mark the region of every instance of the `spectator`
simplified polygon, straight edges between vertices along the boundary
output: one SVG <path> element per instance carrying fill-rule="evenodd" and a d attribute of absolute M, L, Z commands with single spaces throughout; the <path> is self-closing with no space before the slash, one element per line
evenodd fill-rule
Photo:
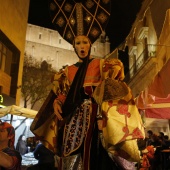
<path fill-rule="evenodd" d="M 159 136 L 163 141 L 164 139 L 164 133 L 163 132 L 159 132 Z"/>
<path fill-rule="evenodd" d="M 27 144 L 26 141 L 26 137 L 24 135 L 20 135 L 19 139 L 18 140 L 17 147 L 16 145 L 16 150 L 18 150 L 19 151 L 21 155 L 23 155 L 28 152 Z"/>
<path fill-rule="evenodd" d="M 170 138 L 166 135 L 161 136 L 159 135 L 160 140 L 161 144 L 161 148 L 162 150 L 165 149 L 169 149 L 170 145 L 170 141 L 167 139 Z"/>
<path fill-rule="evenodd" d="M 169 136 L 167 135 L 164 136 L 165 143 L 167 148 L 170 148 L 170 143 Z"/>
<path fill-rule="evenodd" d="M 21 170 L 21 162 L 22 158 L 19 152 L 14 149 L 14 147 L 15 131 L 12 125 L 6 122 L 0 122 L 0 169 L 7 170 Z"/>
<path fill-rule="evenodd" d="M 32 166 L 26 169 L 29 170 L 45 170 L 50 169 L 48 170 L 52 170 L 56 169 L 53 167 L 55 166 L 54 153 L 48 149 L 39 141 L 39 142 L 36 147 L 33 153 L 35 158 L 36 159 L 38 160 L 38 164 Z"/>
<path fill-rule="evenodd" d="M 153 145 L 154 147 L 162 145 L 161 144 L 161 143 L 158 136 L 157 135 L 152 132 L 154 131 L 149 130 L 147 131 L 148 137 L 147 146 Z"/>

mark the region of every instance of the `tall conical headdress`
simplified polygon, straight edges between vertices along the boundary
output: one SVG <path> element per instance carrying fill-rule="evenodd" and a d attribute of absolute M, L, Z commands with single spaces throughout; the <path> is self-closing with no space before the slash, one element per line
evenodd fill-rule
<path fill-rule="evenodd" d="M 52 22 L 54 25 L 56 29 L 65 40 L 72 44 L 75 36 L 80 35 L 85 35 L 90 39 L 92 43 L 95 42 L 107 25 L 110 14 L 111 3 L 110 0 L 76 0 L 50 0 L 50 13 L 52 18 Z"/>

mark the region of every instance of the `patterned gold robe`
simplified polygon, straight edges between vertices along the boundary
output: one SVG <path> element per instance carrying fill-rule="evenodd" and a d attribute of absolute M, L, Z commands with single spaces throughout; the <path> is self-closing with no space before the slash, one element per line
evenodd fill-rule
<path fill-rule="evenodd" d="M 100 140 L 103 146 L 108 153 L 108 154 L 114 161 L 121 162 L 122 166 L 126 166 L 122 163 L 128 164 L 131 161 L 139 161 L 139 152 L 137 144 L 137 138 L 144 138 L 144 127 L 139 112 L 135 105 L 131 91 L 127 85 L 122 81 L 124 78 L 124 70 L 123 65 L 119 59 L 94 59 L 89 63 L 84 82 L 84 93 L 88 96 L 76 110 L 74 116 L 70 119 L 69 123 L 64 126 L 63 131 L 63 139 L 62 141 L 64 145 L 58 144 L 61 142 L 57 141 L 59 129 L 59 123 L 53 111 L 52 107 L 49 103 L 55 100 L 55 96 L 59 100 L 64 103 L 67 94 L 71 83 L 72 83 L 74 76 L 78 69 L 76 65 L 66 67 L 66 69 L 56 73 L 54 77 L 52 91 L 44 104 L 35 118 L 31 127 L 32 132 L 40 138 L 46 147 L 57 153 L 60 148 L 58 146 L 62 147 L 62 156 L 65 163 L 71 164 L 64 168 L 70 169 L 74 167 L 71 163 L 72 157 L 83 145 L 84 150 L 83 153 L 83 159 L 78 161 L 81 163 L 77 165 L 77 168 L 88 170 L 90 167 L 90 151 L 92 138 L 94 137 L 93 130 L 96 123 L 100 124 L 101 128 L 99 132 Z M 41 115 L 46 114 L 46 117 Z M 98 110 L 96 106 L 96 105 L 98 105 Z"/>

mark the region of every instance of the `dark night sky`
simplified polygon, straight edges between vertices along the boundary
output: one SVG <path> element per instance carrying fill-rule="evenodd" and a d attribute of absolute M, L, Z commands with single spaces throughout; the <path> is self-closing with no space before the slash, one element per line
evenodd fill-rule
<path fill-rule="evenodd" d="M 140 8 L 142 3 L 142 0 L 111 0 L 112 5 L 111 8 L 112 8 L 111 15 L 108 25 L 106 29 L 106 34 L 107 36 L 108 34 L 111 45 L 111 51 L 115 49 L 116 47 L 122 43 L 128 34 Z M 53 29 L 54 29 L 53 25 L 52 25 L 49 13 L 48 4 L 48 0 L 30 0 L 30 7 L 29 12 L 28 23 L 48 28 Z"/>

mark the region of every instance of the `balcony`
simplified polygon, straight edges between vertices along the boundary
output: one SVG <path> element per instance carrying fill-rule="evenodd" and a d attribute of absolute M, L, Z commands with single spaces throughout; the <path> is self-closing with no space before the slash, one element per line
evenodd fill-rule
<path fill-rule="evenodd" d="M 124 81 L 127 83 L 138 73 L 148 60 L 154 57 L 156 57 L 156 47 L 158 46 L 154 45 L 151 44 L 146 46 L 148 47 L 143 50 L 143 51 L 139 56 L 131 67 L 129 71 L 129 72 L 126 73 Z"/>

